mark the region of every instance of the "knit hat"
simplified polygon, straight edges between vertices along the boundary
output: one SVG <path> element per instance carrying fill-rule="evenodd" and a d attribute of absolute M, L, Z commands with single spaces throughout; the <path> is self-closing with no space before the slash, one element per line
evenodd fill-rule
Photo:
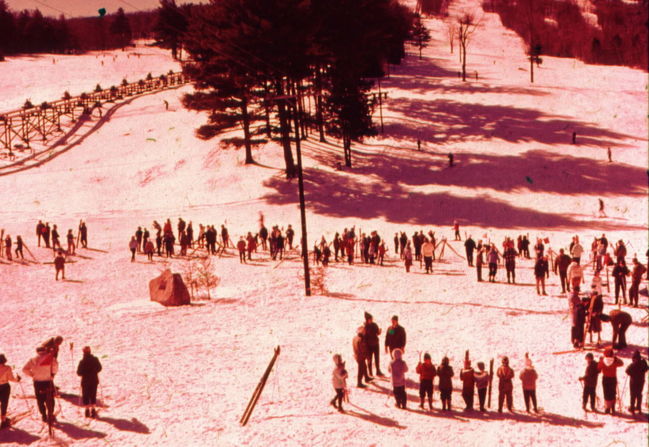
<path fill-rule="evenodd" d="M 430 354 L 429 353 L 425 353 L 423 357 L 425 361 L 426 360 L 430 360 L 431 358 Z"/>
<path fill-rule="evenodd" d="M 398 319 L 399 319 L 397 315 L 393 315 L 391 319 L 393 321 L 398 321 Z"/>
<path fill-rule="evenodd" d="M 607 348 L 604 352 L 604 356 L 607 357 L 612 357 L 614 356 L 613 349 L 611 348 Z"/>
<path fill-rule="evenodd" d="M 366 312 L 364 313 L 364 317 L 366 321 L 372 319 L 373 319 L 373 317 L 370 313 Z"/>

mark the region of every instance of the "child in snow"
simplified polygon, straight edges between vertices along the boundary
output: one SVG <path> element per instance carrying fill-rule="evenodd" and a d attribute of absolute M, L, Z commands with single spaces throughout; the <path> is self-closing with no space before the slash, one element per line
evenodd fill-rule
<path fill-rule="evenodd" d="M 333 407 L 338 409 L 339 412 L 343 413 L 344 411 L 342 406 L 342 402 L 346 392 L 347 387 L 346 385 L 346 381 L 348 374 L 345 368 L 345 363 L 340 354 L 335 354 L 333 358 L 335 365 L 332 375 L 332 381 L 336 394 L 330 403 Z"/>
<path fill-rule="evenodd" d="M 0 354 L 0 416 L 1 418 L 0 429 L 9 427 L 11 422 L 9 418 L 6 418 L 11 388 L 8 382 L 10 381 L 17 382 L 21 380 L 19 375 L 14 376 L 12 368 L 6 365 L 7 360 L 4 354 Z"/>
<path fill-rule="evenodd" d="M 583 386 L 582 407 L 585 412 L 586 410 L 586 404 L 590 398 L 591 411 L 596 411 L 595 403 L 596 401 L 596 389 L 599 373 L 598 364 L 594 360 L 593 353 L 588 353 L 585 357 L 587 365 L 584 375 L 578 379 L 583 382 Z"/>
<path fill-rule="evenodd" d="M 420 402 L 420 408 L 424 410 L 424 402 L 426 395 L 428 398 L 429 409 L 433 410 L 432 404 L 433 382 L 436 372 L 435 366 L 432 363 L 430 354 L 426 353 L 424 355 L 424 362 L 419 362 L 416 368 L 416 372 L 420 375 L 420 386 L 419 390 Z"/>
<path fill-rule="evenodd" d="M 510 412 L 513 412 L 513 385 L 512 380 L 514 377 L 514 371 L 509 365 L 509 360 L 507 356 L 503 357 L 501 366 L 497 372 L 497 376 L 499 379 L 498 411 L 498 413 L 502 412 L 503 405 L 506 400 L 507 407 Z"/>
<path fill-rule="evenodd" d="M 485 371 L 485 364 L 482 362 L 477 362 L 478 371 L 474 372 L 474 377 L 479 399 L 480 411 L 486 411 L 485 406 L 485 402 L 489 381 L 490 377 L 489 373 Z"/>
<path fill-rule="evenodd" d="M 392 352 L 393 360 L 389 365 L 388 370 L 392 376 L 392 384 L 397 408 L 406 409 L 407 397 L 405 389 L 405 374 L 408 370 L 408 366 L 402 359 L 402 350 L 397 348 Z"/>
<path fill-rule="evenodd" d="M 526 410 L 529 414 L 530 410 L 530 400 L 532 401 L 534 412 L 538 412 L 536 396 L 536 380 L 538 379 L 538 375 L 532 364 L 531 359 L 527 358 L 525 360 L 525 367 L 519 375 L 522 385 Z"/>
<path fill-rule="evenodd" d="M 617 368 L 623 366 L 623 362 L 619 358 L 614 356 L 613 349 L 609 348 L 604 352 L 604 357 L 600 358 L 598 365 L 598 369 L 602 374 L 602 381 L 605 403 L 605 413 L 615 415 L 615 407 L 617 383 Z"/>
<path fill-rule="evenodd" d="M 461 371 L 460 375 L 460 379 L 463 383 L 462 396 L 465 402 L 465 411 L 472 411 L 473 407 L 475 382 L 475 371 L 471 366 L 471 362 L 467 359 L 464 363 L 464 367 Z"/>
<path fill-rule="evenodd" d="M 437 370 L 437 374 L 439 378 L 439 382 L 440 398 L 442 402 L 442 411 L 451 411 L 452 382 L 452 378 L 454 375 L 453 369 L 449 364 L 449 359 L 445 356 L 442 360 L 441 364 Z"/>
<path fill-rule="evenodd" d="M 639 350 L 635 350 L 632 359 L 632 364 L 627 367 L 626 372 L 630 379 L 629 381 L 630 391 L 630 405 L 629 410 L 631 414 L 635 414 L 636 411 L 641 413 L 642 393 L 644 386 L 646 373 L 649 369 L 646 360 L 642 359 Z"/>

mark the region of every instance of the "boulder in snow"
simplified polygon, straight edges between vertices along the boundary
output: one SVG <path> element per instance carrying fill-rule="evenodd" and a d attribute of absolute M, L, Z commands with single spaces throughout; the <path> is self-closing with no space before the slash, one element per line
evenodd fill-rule
<path fill-rule="evenodd" d="M 151 300 L 158 302 L 165 306 L 177 306 L 190 304 L 190 296 L 186 287 L 180 274 L 173 273 L 167 268 L 161 275 L 150 281 L 149 288 Z"/>

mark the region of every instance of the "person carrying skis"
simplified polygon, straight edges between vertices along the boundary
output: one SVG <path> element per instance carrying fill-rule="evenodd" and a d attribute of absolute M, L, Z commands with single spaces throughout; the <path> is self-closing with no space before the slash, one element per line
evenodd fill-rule
<path fill-rule="evenodd" d="M 645 378 L 649 369 L 649 366 L 646 360 L 641 357 L 639 350 L 636 349 L 633 353 L 632 362 L 626 369 L 626 373 L 629 377 L 630 403 L 629 412 L 635 415 L 636 411 L 641 414 L 642 394 L 645 382 Z"/>
<path fill-rule="evenodd" d="M 34 389 L 38 408 L 44 422 L 56 422 L 56 418 L 54 414 L 54 402 L 55 389 L 53 381 L 54 377 L 58 371 L 58 363 L 55 357 L 50 354 L 45 347 L 39 346 L 36 350 L 37 356 L 29 360 L 22 369 L 23 373 L 33 379 Z"/>
<path fill-rule="evenodd" d="M 604 394 L 605 406 L 605 413 L 614 415 L 616 414 L 615 407 L 617 384 L 617 368 L 623 365 L 623 361 L 614 355 L 613 349 L 609 348 L 604 351 L 604 357 L 601 357 L 598 363 L 598 369 L 602 374 L 602 385 Z"/>
<path fill-rule="evenodd" d="M 587 353 L 585 357 L 587 364 L 584 375 L 578 379 L 583 383 L 582 406 L 583 410 L 586 411 L 586 406 L 589 399 L 592 412 L 596 410 L 595 404 L 596 400 L 596 388 L 599 374 L 598 363 L 594 361 L 594 357 L 592 353 Z"/>
<path fill-rule="evenodd" d="M 506 400 L 508 411 L 513 412 L 513 385 L 512 380 L 515 375 L 513 369 L 509 365 L 509 360 L 507 356 L 502 357 L 502 363 L 496 374 L 499 380 L 498 391 L 498 412 L 502 414 L 503 405 Z"/>
<path fill-rule="evenodd" d="M 375 322 L 373 322 L 373 316 L 367 312 L 364 313 L 365 321 L 364 327 L 365 333 L 365 340 L 368 352 L 367 363 L 369 376 L 373 376 L 373 370 L 372 365 L 374 360 L 376 368 L 376 372 L 377 376 L 382 377 L 384 376 L 380 368 L 380 348 L 379 335 L 381 335 L 381 330 Z"/>
<path fill-rule="evenodd" d="M 472 411 L 473 407 L 475 388 L 475 370 L 471 367 L 471 363 L 469 359 L 465 359 L 464 363 L 464 367 L 461 371 L 460 375 L 460 379 L 463 383 L 462 394 L 465 404 L 465 408 L 464 411 Z"/>
<path fill-rule="evenodd" d="M 420 404 L 419 408 L 424 409 L 424 403 L 426 395 L 428 399 L 429 409 L 432 410 L 433 381 L 436 374 L 435 366 L 432 363 L 430 353 L 425 353 L 423 358 L 424 360 L 422 364 L 421 360 L 416 367 L 416 371 L 420 377 L 420 386 L 419 388 Z"/>
<path fill-rule="evenodd" d="M 478 371 L 474 372 L 475 382 L 478 394 L 480 410 L 482 412 L 486 411 L 485 406 L 485 402 L 489 383 L 490 377 L 489 373 L 485 370 L 485 366 L 484 362 L 477 362 Z"/>
<path fill-rule="evenodd" d="M 348 374 L 345 368 L 345 364 L 340 354 L 334 354 L 333 359 L 335 366 L 332 375 L 332 382 L 336 395 L 329 403 L 340 412 L 344 414 L 344 410 L 342 404 L 345 393 L 347 388 L 346 381 Z"/>
<path fill-rule="evenodd" d="M 391 320 L 391 326 L 387 329 L 386 333 L 385 342 L 385 352 L 387 353 L 389 349 L 390 354 L 396 349 L 400 349 L 405 353 L 406 337 L 406 332 L 404 328 L 399 325 L 399 320 L 397 315 L 394 315 Z"/>
<path fill-rule="evenodd" d="M 538 378 L 538 374 L 534 368 L 530 358 L 525 358 L 525 368 L 520 372 L 519 377 L 521 381 L 526 409 L 529 414 L 530 410 L 530 399 L 533 405 L 534 412 L 538 412 L 536 394 L 536 381 Z"/>
<path fill-rule="evenodd" d="M 442 411 L 452 411 L 451 405 L 452 397 L 452 378 L 454 375 L 453 369 L 449 364 L 449 360 L 446 355 L 442 360 L 441 365 L 437 369 L 437 374 L 439 378 L 439 385 L 440 397 L 442 404 Z"/>
<path fill-rule="evenodd" d="M 408 366 L 402 359 L 402 355 L 403 353 L 401 349 L 395 349 L 392 354 L 393 355 L 393 359 L 389 365 L 387 370 L 391 373 L 392 379 L 393 391 L 397 407 L 403 409 L 407 409 L 407 395 L 405 389 L 406 381 L 405 374 L 408 370 Z"/>
<path fill-rule="evenodd" d="M 89 346 L 83 347 L 83 357 L 78 365 L 77 371 L 77 375 L 81 377 L 82 399 L 85 410 L 85 417 L 97 418 L 96 405 L 97 388 L 99 383 L 98 373 L 102 371 L 102 366 L 98 358 L 92 354 Z"/>
<path fill-rule="evenodd" d="M 19 382 L 22 378 L 18 375 L 14 375 L 12 368 L 6 365 L 7 360 L 4 354 L 0 354 L 0 425 L 0 429 L 10 427 L 12 421 L 7 416 L 7 412 L 11 388 L 8 381 Z"/>

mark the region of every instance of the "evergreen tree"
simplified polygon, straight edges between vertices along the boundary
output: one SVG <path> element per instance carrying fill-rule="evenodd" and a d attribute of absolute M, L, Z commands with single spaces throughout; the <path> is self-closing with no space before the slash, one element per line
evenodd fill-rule
<path fill-rule="evenodd" d="M 421 60 L 422 56 L 422 52 L 423 48 L 427 47 L 431 39 L 430 33 L 427 27 L 423 23 L 420 16 L 416 14 L 411 33 L 410 39 L 419 50 L 419 59 Z"/>
<path fill-rule="evenodd" d="M 182 47 L 184 36 L 188 28 L 188 9 L 184 10 L 177 6 L 174 0 L 161 0 L 158 10 L 158 15 L 154 31 L 156 39 L 163 48 L 167 48 L 171 50 L 173 59 L 178 59 L 178 55 L 179 51 Z"/>
<path fill-rule="evenodd" d="M 0 0 L 0 61 L 4 59 L 4 55 L 11 52 L 12 49 L 11 44 L 15 37 L 15 20 L 14 15 L 10 12 L 7 4 L 4 0 Z"/>
<path fill-rule="evenodd" d="M 131 41 L 131 29 L 130 25 L 129 20 L 126 16 L 124 10 L 120 7 L 117 12 L 110 26 L 109 30 L 112 35 L 117 39 L 117 44 L 122 48 L 126 47 Z"/>

